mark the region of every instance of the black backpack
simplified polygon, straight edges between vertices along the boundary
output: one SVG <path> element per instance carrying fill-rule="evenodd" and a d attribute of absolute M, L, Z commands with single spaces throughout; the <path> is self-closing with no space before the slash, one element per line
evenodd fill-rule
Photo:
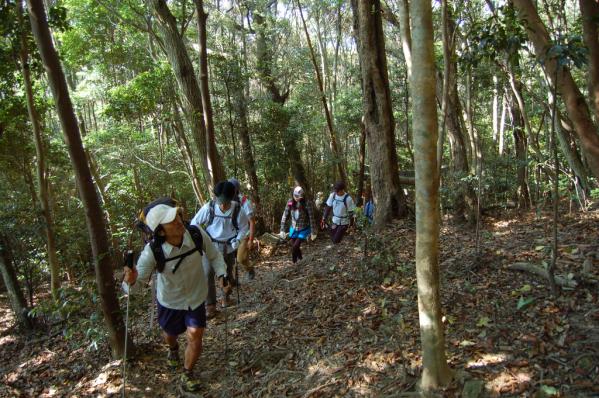
<path fill-rule="evenodd" d="M 188 230 L 195 245 L 193 249 L 179 255 L 169 258 L 165 258 L 164 252 L 161 245 L 165 242 L 164 236 L 156 234 L 149 228 L 145 222 L 145 218 L 150 210 L 156 205 L 163 204 L 174 207 L 178 204 L 176 201 L 168 197 L 162 197 L 152 202 L 141 211 L 137 224 L 137 227 L 141 230 L 144 235 L 144 240 L 148 243 L 156 261 L 156 268 L 159 273 L 163 272 L 167 261 L 179 260 L 173 269 L 173 274 L 177 270 L 184 258 L 192 254 L 197 251 L 203 256 L 203 238 L 199 228 L 188 223 L 184 223 L 187 230 Z"/>

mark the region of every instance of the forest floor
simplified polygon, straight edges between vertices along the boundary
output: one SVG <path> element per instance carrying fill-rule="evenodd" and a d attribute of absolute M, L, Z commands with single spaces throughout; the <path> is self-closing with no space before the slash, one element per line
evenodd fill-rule
<path fill-rule="evenodd" d="M 366 254 L 364 233 L 354 232 L 334 247 L 324 236 L 303 247 L 304 260 L 292 266 L 288 247 L 263 248 L 257 263 L 257 277 L 252 282 L 242 278 L 240 305 L 227 309 L 227 323 L 223 314 L 209 323 L 198 368 L 204 385 L 200 395 L 207 397 L 310 397 L 357 396 L 390 397 L 413 396 L 421 370 L 421 360 L 414 253 L 415 231 L 413 220 L 399 221 L 383 234 L 368 239 Z M 584 263 L 596 281 L 599 275 L 599 244 L 599 211 L 562 216 L 559 226 L 559 257 L 556 273 L 579 283 L 576 287 L 561 290 L 560 296 L 554 300 L 543 278 L 506 268 L 517 261 L 540 265 L 550 260 L 551 220 L 549 214 L 511 214 L 485 218 L 481 233 L 481 255 L 476 254 L 474 231 L 446 222 L 441 231 L 441 294 L 445 323 L 447 358 L 457 377 L 439 396 L 599 397 L 599 285 L 580 282 Z M 49 335 L 23 337 L 14 330 L 6 296 L 0 298 L 0 396 L 85 396 L 104 397 L 120 395 L 122 386 L 121 361 L 111 361 L 105 344 L 97 350 L 88 350 L 83 328 L 69 340 L 55 327 L 48 330 Z M 130 325 L 139 353 L 127 363 L 127 396 L 177 397 L 176 374 L 166 366 L 165 351 L 155 322 L 150 328 L 150 294 L 132 299 Z"/>

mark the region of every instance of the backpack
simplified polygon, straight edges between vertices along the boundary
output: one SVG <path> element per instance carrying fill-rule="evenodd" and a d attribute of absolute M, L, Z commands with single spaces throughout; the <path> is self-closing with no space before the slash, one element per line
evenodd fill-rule
<path fill-rule="evenodd" d="M 333 194 L 333 202 L 338 202 L 342 201 L 345 207 L 346 211 L 348 210 L 347 201 L 347 197 L 348 199 L 349 195 L 347 192 L 344 196 L 342 200 L 339 200 L 335 198 L 336 194 L 334 192 Z M 333 209 L 333 216 L 334 216 L 341 219 L 348 218 L 348 216 L 339 216 L 334 214 L 334 206 L 330 207 Z"/>
<path fill-rule="evenodd" d="M 184 258 L 192 254 L 197 251 L 203 256 L 203 240 L 201 232 L 198 227 L 185 223 L 185 228 L 190 234 L 195 245 L 194 249 L 176 256 L 166 259 L 161 245 L 166 241 L 164 237 L 156 234 L 151 230 L 145 222 L 145 218 L 150 210 L 156 205 L 163 204 L 174 207 L 178 204 L 174 199 L 167 197 L 162 197 L 152 202 L 141 211 L 136 226 L 143 233 L 145 243 L 148 243 L 156 261 L 156 268 L 159 273 L 163 273 L 166 262 L 178 259 L 179 260 L 173 269 L 174 274 Z"/>
<path fill-rule="evenodd" d="M 231 218 L 233 226 L 237 232 L 239 230 L 238 221 L 238 217 L 241 209 L 241 205 L 236 201 L 230 202 L 234 205 L 233 211 L 231 216 L 215 216 L 215 201 L 211 200 L 209 203 L 209 210 L 210 210 L 208 222 L 205 224 L 206 228 L 213 223 L 215 217 L 224 218 Z"/>

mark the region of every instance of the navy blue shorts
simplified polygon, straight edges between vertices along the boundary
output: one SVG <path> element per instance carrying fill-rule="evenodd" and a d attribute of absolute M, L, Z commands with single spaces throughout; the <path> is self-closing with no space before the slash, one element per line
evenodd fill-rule
<path fill-rule="evenodd" d="M 206 317 L 205 304 L 203 303 L 195 309 L 181 310 L 172 309 L 162 306 L 157 300 L 157 312 L 158 322 L 161 327 L 168 335 L 177 336 L 185 332 L 187 327 L 202 328 L 206 328 Z"/>

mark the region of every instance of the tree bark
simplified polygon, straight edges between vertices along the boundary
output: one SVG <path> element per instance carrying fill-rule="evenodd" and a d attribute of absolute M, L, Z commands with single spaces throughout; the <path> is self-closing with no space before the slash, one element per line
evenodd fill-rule
<path fill-rule="evenodd" d="M 357 201 L 357 205 L 360 206 L 364 205 L 362 197 L 364 191 L 365 167 L 366 149 L 366 131 L 365 126 L 362 121 L 360 124 L 360 130 L 359 153 L 359 164 L 358 183 L 358 187 L 356 195 Z"/>
<path fill-rule="evenodd" d="M 330 148 L 341 180 L 348 184 L 347 175 L 343 163 L 343 157 L 342 157 L 338 147 L 336 134 L 332 116 L 329 109 L 323 82 L 320 71 L 318 67 L 313 47 L 303 14 L 300 1 L 296 0 L 298 7 L 311 57 L 311 59 L 315 72 L 325 115 L 330 136 Z"/>
<path fill-rule="evenodd" d="M 514 5 L 519 12 L 519 16 L 522 22 L 526 26 L 529 39 L 533 44 L 536 56 L 542 64 L 548 78 L 557 89 L 564 100 L 569 117 L 573 124 L 581 143 L 582 151 L 586 158 L 593 175 L 599 178 L 599 135 L 595 124 L 592 119 L 585 99 L 574 81 L 568 68 L 564 66 L 558 67 L 558 60 L 547 56 L 548 50 L 552 47 L 548 32 L 541 20 L 534 5 L 531 0 L 513 0 Z"/>
<path fill-rule="evenodd" d="M 170 11 L 165 0 L 152 0 L 152 2 L 159 26 L 164 36 L 164 49 L 180 89 L 183 95 L 186 112 L 202 164 L 203 173 L 214 186 L 218 181 L 218 167 L 214 170 L 214 166 L 219 164 L 220 159 L 209 159 L 207 135 L 205 123 L 203 116 L 203 107 L 200 89 L 194 70 L 182 37 L 179 32 L 175 18 Z"/>
<path fill-rule="evenodd" d="M 415 171 L 416 175 L 416 267 L 418 291 L 418 303 L 421 335 L 423 372 L 420 387 L 425 393 L 448 385 L 452 377 L 446 360 L 444 330 L 441 318 L 441 305 L 439 279 L 439 175 L 436 163 L 436 150 L 438 130 L 435 96 L 435 69 L 433 49 L 433 31 L 431 3 L 427 1 L 413 1 L 411 13 L 413 48 L 413 62 L 419 66 L 412 71 L 411 92 L 419 95 L 413 95 Z"/>
<path fill-rule="evenodd" d="M 193 0 L 196 6 L 198 27 L 199 45 L 200 75 L 199 79 L 206 132 L 208 159 L 212 168 L 213 180 L 214 184 L 225 179 L 226 177 L 223 165 L 218 153 L 216 145 L 216 139 L 213 120 L 213 111 L 209 89 L 208 78 L 208 64 L 206 32 L 206 21 L 208 17 L 204 10 L 203 4 L 203 0 Z"/>
<path fill-rule="evenodd" d="M 278 87 L 272 73 L 272 64 L 273 60 L 272 47 L 267 38 L 266 25 L 265 18 L 256 13 L 254 19 L 258 28 L 256 38 L 256 49 L 257 67 L 259 78 L 261 82 L 269 92 L 272 102 L 277 105 L 273 111 L 273 118 L 278 121 L 278 126 L 286 156 L 290 164 L 292 174 L 296 184 L 302 186 L 307 194 L 308 198 L 312 198 L 311 185 L 307 179 L 305 169 L 301 157 L 300 152 L 297 147 L 297 139 L 287 131 L 289 123 L 289 116 L 285 109 L 285 104 L 289 94 L 289 89 L 283 91 Z M 268 8 L 266 12 L 271 12 Z"/>
<path fill-rule="evenodd" d="M 22 331 L 30 331 L 33 327 L 31 320 L 28 315 L 27 304 L 24 295 L 18 282 L 17 276 L 14 267 L 13 260 L 8 240 L 4 235 L 0 234 L 0 270 L 4 283 L 6 287 L 10 303 L 19 327 Z"/>
<path fill-rule="evenodd" d="M 511 100 L 509 104 L 509 108 L 511 115 L 514 140 L 515 144 L 515 148 L 517 175 L 517 185 L 516 200 L 520 209 L 526 209 L 530 208 L 530 196 L 528 184 L 527 147 L 527 142 L 525 130 L 525 122 L 520 108 L 517 102 L 516 96 L 512 92 Z"/>
<path fill-rule="evenodd" d="M 589 91 L 594 105 L 594 109 L 596 120 L 599 120 L 599 5 L 596 0 L 579 0 L 580 7 L 583 21 L 583 35 L 584 41 L 588 49 L 589 85 Z"/>
<path fill-rule="evenodd" d="M 34 140 L 36 151 L 36 162 L 37 176 L 39 188 L 39 202 L 41 205 L 41 211 L 44 221 L 44 228 L 46 235 L 46 247 L 51 280 L 50 285 L 52 297 L 58 300 L 58 290 L 61 284 L 60 271 L 60 266 L 58 261 L 54 228 L 53 216 L 50 205 L 50 193 L 48 187 L 49 183 L 47 174 L 46 157 L 46 153 L 39 113 L 36 110 L 29 64 L 29 53 L 26 33 L 29 27 L 25 25 L 22 15 L 22 2 L 17 2 L 17 13 L 19 22 L 22 27 L 20 41 L 21 46 L 20 51 L 20 58 L 26 96 L 28 113 L 34 134 Z"/>
<path fill-rule="evenodd" d="M 357 16 L 357 37 L 362 76 L 364 119 L 368 144 L 368 151 L 370 164 L 371 187 L 376 208 L 374 224 L 379 229 L 395 218 L 406 215 L 405 197 L 400 187 L 398 161 L 396 150 L 394 130 L 395 126 L 392 109 L 381 15 L 380 0 L 368 0 L 360 1 L 352 0 L 352 6 Z"/>
<path fill-rule="evenodd" d="M 103 217 L 103 213 L 93 184 L 89 167 L 87 163 L 76 118 L 70 98 L 64 74 L 57 54 L 53 44 L 42 0 L 28 0 L 29 14 L 34 37 L 44 65 L 56 105 L 56 109 L 61 123 L 65 142 L 69 152 L 79 191 L 85 210 L 88 231 L 90 238 L 94 262 L 98 292 L 111 347 L 113 356 L 122 357 L 124 350 L 124 326 L 116 295 L 111 257 L 109 255 L 109 245 Z"/>

